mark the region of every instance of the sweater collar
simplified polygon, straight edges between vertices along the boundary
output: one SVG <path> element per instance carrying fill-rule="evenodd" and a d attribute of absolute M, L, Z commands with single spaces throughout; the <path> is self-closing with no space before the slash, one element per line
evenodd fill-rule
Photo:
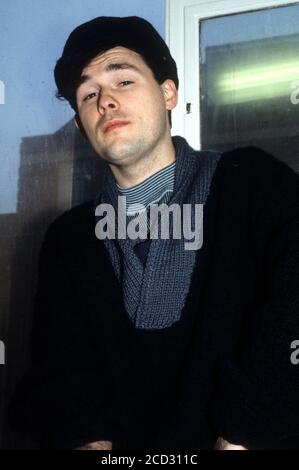
<path fill-rule="evenodd" d="M 198 167 L 198 158 L 194 150 L 190 147 L 185 139 L 179 136 L 172 137 L 172 139 L 175 149 L 176 161 L 173 188 L 173 195 L 171 199 L 173 202 L 180 200 L 181 196 L 186 190 Z M 104 175 L 103 191 L 102 196 L 102 202 L 111 203 L 117 211 L 117 206 L 118 196 L 120 195 L 119 188 L 110 167 L 107 165 Z"/>

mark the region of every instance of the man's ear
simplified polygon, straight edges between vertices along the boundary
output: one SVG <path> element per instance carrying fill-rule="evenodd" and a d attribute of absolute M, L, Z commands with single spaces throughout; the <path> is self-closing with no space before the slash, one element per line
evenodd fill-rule
<path fill-rule="evenodd" d="M 161 86 L 164 96 L 167 111 L 168 110 L 170 110 L 174 109 L 177 104 L 178 98 L 178 92 L 175 83 L 170 79 L 166 79 L 161 85 Z"/>
<path fill-rule="evenodd" d="M 86 138 L 88 140 L 86 133 L 83 126 L 80 118 L 78 113 L 76 113 L 74 117 L 75 124 L 76 126 L 80 131 L 84 138 Z"/>

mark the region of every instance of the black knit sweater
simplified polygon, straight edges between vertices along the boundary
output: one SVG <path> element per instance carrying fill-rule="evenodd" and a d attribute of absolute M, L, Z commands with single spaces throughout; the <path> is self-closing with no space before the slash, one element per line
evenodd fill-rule
<path fill-rule="evenodd" d="M 218 436 L 252 449 L 299 447 L 299 368 L 290 361 L 292 340 L 299 339 L 299 318 L 298 177 L 283 164 L 256 148 L 244 148 L 223 154 L 216 169 L 204 213 L 204 233 L 200 261 L 196 263 L 189 292 L 180 321 L 162 330 L 136 330 L 125 312 L 118 282 L 103 243 L 95 237 L 94 202 L 87 203 L 69 211 L 53 223 L 46 236 L 40 258 L 39 282 L 31 347 L 32 353 L 32 368 L 18 390 L 9 417 L 16 427 L 31 433 L 41 433 L 42 446 L 49 448 L 72 448 L 95 440 L 112 440 L 114 448 L 171 449 L 212 448 Z"/>

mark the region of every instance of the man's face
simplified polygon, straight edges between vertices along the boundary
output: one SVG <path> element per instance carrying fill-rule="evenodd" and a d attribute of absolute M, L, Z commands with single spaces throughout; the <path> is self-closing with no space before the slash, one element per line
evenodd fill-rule
<path fill-rule="evenodd" d="M 157 83 L 150 68 L 146 64 L 140 55 L 126 48 L 116 47 L 96 57 L 83 69 L 79 86 L 76 95 L 79 118 L 90 143 L 98 154 L 109 163 L 119 165 L 129 165 L 139 160 L 159 153 L 166 141 L 170 136 L 167 110 L 175 108 L 177 97 L 177 92 L 173 81 L 167 79 L 161 86 Z"/>

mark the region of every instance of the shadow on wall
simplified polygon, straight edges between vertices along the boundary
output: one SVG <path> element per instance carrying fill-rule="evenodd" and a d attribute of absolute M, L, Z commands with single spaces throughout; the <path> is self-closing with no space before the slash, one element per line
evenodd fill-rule
<path fill-rule="evenodd" d="M 35 442 L 4 427 L 4 411 L 16 385 L 28 367 L 28 344 L 32 321 L 32 314 L 37 278 L 38 253 L 47 228 L 53 220 L 67 209 L 96 196 L 101 191 L 104 166 L 103 161 L 93 151 L 71 121 L 52 135 L 23 138 L 21 146 L 21 161 L 19 175 L 18 203 L 17 214 L 0 215 L 0 261 L 1 265 L 0 292 L 0 308 L 1 312 L 0 335 L 6 346 L 6 364 L 0 368 L 0 396 L 5 398 L 0 401 L 1 440 L 3 449 L 19 449 L 38 448 Z"/>

